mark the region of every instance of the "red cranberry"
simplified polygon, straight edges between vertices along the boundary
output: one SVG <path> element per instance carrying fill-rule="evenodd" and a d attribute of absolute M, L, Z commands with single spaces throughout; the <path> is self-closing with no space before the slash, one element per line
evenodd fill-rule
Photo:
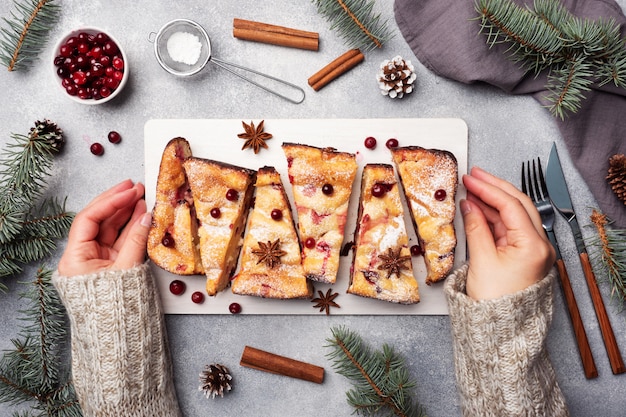
<path fill-rule="evenodd" d="M 310 237 L 306 239 L 304 243 L 305 247 L 309 249 L 313 249 L 316 245 L 316 242 L 314 238 Z"/>
<path fill-rule="evenodd" d="M 72 78 L 75 84 L 80 85 L 84 85 L 87 81 L 87 76 L 85 72 L 81 71 L 77 71 L 72 74 Z"/>
<path fill-rule="evenodd" d="M 122 138 L 121 139 L 121 135 L 118 132 L 114 131 L 112 131 L 108 133 L 108 138 L 109 142 L 116 144 L 120 143 Z M 102 87 L 105 88 L 107 87 Z"/>
<path fill-rule="evenodd" d="M 229 309 L 230 313 L 235 314 L 239 314 L 242 310 L 242 309 L 241 305 L 235 302 L 234 302 L 229 305 Z"/>
<path fill-rule="evenodd" d="M 111 64 L 111 57 L 104 55 L 105 56 L 101 56 L 98 60 L 99 63 L 105 67 L 109 67 Z"/>
<path fill-rule="evenodd" d="M 111 95 L 111 91 L 109 88 L 102 86 L 99 90 L 99 92 L 102 98 L 105 98 L 110 96 Z"/>
<path fill-rule="evenodd" d="M 322 192 L 326 195 L 330 195 L 333 193 L 334 189 L 332 185 L 327 183 L 322 186 Z"/>
<path fill-rule="evenodd" d="M 391 138 L 386 141 L 386 147 L 390 149 L 398 147 L 399 143 L 397 139 L 393 138 Z"/>
<path fill-rule="evenodd" d="M 96 43 L 103 44 L 110 39 L 109 36 L 104 33 L 100 32 L 95 35 L 95 39 L 94 40 Z"/>
<path fill-rule="evenodd" d="M 221 216 L 221 212 L 219 208 L 215 207 L 210 210 L 210 215 L 214 218 L 220 218 Z"/>
<path fill-rule="evenodd" d="M 282 211 L 279 209 L 273 209 L 271 212 L 271 218 L 276 221 L 280 221 L 282 219 L 283 215 Z"/>
<path fill-rule="evenodd" d="M 445 190 L 443 189 L 439 189 L 435 192 L 434 197 L 435 199 L 439 201 L 442 201 L 446 199 L 447 194 Z"/>
<path fill-rule="evenodd" d="M 92 98 L 92 94 L 89 88 L 82 88 L 82 87 L 77 89 L 77 96 L 81 99 L 90 99 Z"/>
<path fill-rule="evenodd" d="M 74 47 L 78 44 L 79 40 L 78 37 L 71 37 L 66 41 L 65 45 L 72 47 Z"/>
<path fill-rule="evenodd" d="M 91 153 L 97 156 L 100 156 L 104 154 L 104 148 L 101 143 L 95 142 L 90 147 L 90 149 Z"/>
<path fill-rule="evenodd" d="M 121 71 L 124 67 L 124 61 L 119 57 L 115 57 L 112 62 L 113 67 L 116 69 Z"/>
<path fill-rule="evenodd" d="M 111 56 L 113 55 L 119 51 L 117 46 L 114 42 L 109 40 L 104 44 L 103 49 L 104 53 L 107 55 Z"/>
<path fill-rule="evenodd" d="M 86 54 L 89 56 L 98 59 L 101 57 L 103 52 L 101 47 L 99 46 L 95 46 Z"/>
<path fill-rule="evenodd" d="M 161 243 L 166 247 L 171 248 L 175 246 L 175 241 L 174 239 L 170 233 L 165 233 L 164 237 L 162 239 Z"/>
<path fill-rule="evenodd" d="M 379 198 L 383 197 L 386 193 L 387 191 L 387 187 L 383 184 L 377 183 L 372 186 L 371 192 L 373 196 Z"/>
<path fill-rule="evenodd" d="M 377 143 L 376 139 L 375 138 L 370 136 L 371 137 L 367 137 L 364 142 L 364 146 L 369 149 L 373 149 L 376 147 Z"/>
<path fill-rule="evenodd" d="M 84 42 L 82 42 L 77 45 L 77 49 L 78 53 L 84 55 L 88 53 L 90 49 L 88 44 Z"/>
<path fill-rule="evenodd" d="M 421 248 L 420 245 L 412 245 L 410 248 L 410 252 L 412 256 L 421 256 L 423 253 Z"/>
<path fill-rule="evenodd" d="M 186 284 L 183 281 L 179 280 L 175 280 L 170 283 L 169 289 L 171 293 L 175 295 L 179 295 L 183 294 L 186 288 Z"/>
<path fill-rule="evenodd" d="M 68 57 L 73 54 L 74 48 L 65 44 L 61 46 L 59 50 L 60 55 L 64 57 Z"/>
<path fill-rule="evenodd" d="M 197 291 L 193 293 L 191 297 L 192 302 L 196 303 L 197 304 L 202 304 L 204 301 L 204 295 L 202 292 L 198 291 Z"/>
<path fill-rule="evenodd" d="M 237 201 L 239 196 L 239 194 L 237 190 L 232 189 L 228 189 L 226 193 L 226 199 L 230 201 Z"/>
<path fill-rule="evenodd" d="M 74 85 L 72 84 L 65 87 L 67 93 L 72 96 L 76 96 L 77 94 L 77 87 Z"/>

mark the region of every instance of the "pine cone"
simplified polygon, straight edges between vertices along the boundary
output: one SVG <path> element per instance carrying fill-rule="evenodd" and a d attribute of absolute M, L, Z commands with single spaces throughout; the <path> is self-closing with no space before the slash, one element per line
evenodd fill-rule
<path fill-rule="evenodd" d="M 609 160 L 609 167 L 607 179 L 613 191 L 622 202 L 626 205 L 626 156 L 623 154 L 615 154 Z"/>
<path fill-rule="evenodd" d="M 206 366 L 203 372 L 200 373 L 200 380 L 201 384 L 199 388 L 200 391 L 204 391 L 206 398 L 213 398 L 217 395 L 223 398 L 225 391 L 227 392 L 231 390 L 232 386 L 230 382 L 232 379 L 228 369 L 224 366 L 219 364 L 212 364 Z"/>
<path fill-rule="evenodd" d="M 391 98 L 403 98 L 404 94 L 410 94 L 413 90 L 413 84 L 416 78 L 416 74 L 414 72 L 414 68 L 410 61 L 406 60 L 399 56 L 395 56 L 392 60 L 386 60 L 381 63 L 379 71 L 377 75 L 379 86 L 383 95 L 387 95 Z"/>
<path fill-rule="evenodd" d="M 50 144 L 52 148 L 58 152 L 62 151 L 65 141 L 63 135 L 63 131 L 53 122 L 47 119 L 42 120 L 44 121 L 35 121 L 35 127 L 30 129 L 29 136 L 33 138 L 39 137 L 44 139 Z"/>

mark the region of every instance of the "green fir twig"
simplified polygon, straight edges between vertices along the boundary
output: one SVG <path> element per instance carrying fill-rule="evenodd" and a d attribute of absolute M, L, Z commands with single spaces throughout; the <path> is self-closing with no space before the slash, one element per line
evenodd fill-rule
<path fill-rule="evenodd" d="M 387 21 L 381 21 L 381 14 L 375 14 L 374 10 L 375 0 L 313 0 L 320 14 L 324 16 L 331 24 L 331 30 L 336 30 L 345 41 L 350 48 L 358 48 L 364 51 L 382 47 L 384 43 L 393 38 L 393 33 L 389 27 Z"/>
<path fill-rule="evenodd" d="M 363 415 L 381 415 L 401 417 L 425 417 L 421 407 L 412 398 L 409 391 L 417 385 L 411 380 L 403 358 L 395 352 L 393 348 L 386 344 L 382 346 L 382 351 L 373 351 L 367 346 L 359 335 L 343 327 L 331 328 L 332 337 L 327 340 L 331 352 L 326 356 L 333 361 L 333 367 L 336 372 L 352 381 L 354 388 L 347 392 L 348 403 L 354 408 L 356 414 Z"/>
<path fill-rule="evenodd" d="M 14 349 L 6 352 L 0 360 L 0 402 L 15 405 L 31 404 L 31 411 L 15 415 L 26 416 L 77 417 L 82 415 L 69 375 L 69 369 L 62 369 L 63 350 L 67 339 L 65 311 L 56 291 L 51 282 L 52 271 L 40 267 L 34 281 L 30 283 L 27 291 L 21 295 L 29 301 L 27 309 L 20 312 L 25 323 L 18 334 L 18 338 L 12 340 Z"/>
<path fill-rule="evenodd" d="M 7 26 L 0 29 L 0 61 L 9 71 L 25 69 L 31 66 L 37 59 L 39 54 L 45 46 L 50 31 L 59 18 L 60 12 L 60 5 L 56 4 L 54 0 L 15 0 L 14 5 L 15 10 L 10 13 L 10 18 L 2 18 Z"/>
<path fill-rule="evenodd" d="M 595 209 L 591 216 L 591 221 L 598 232 L 597 236 L 589 240 L 589 246 L 595 249 L 591 259 L 603 269 L 603 274 L 607 276 L 611 289 L 611 298 L 616 305 L 619 312 L 623 312 L 626 307 L 626 229 L 620 229 L 612 228 L 606 216 Z"/>
<path fill-rule="evenodd" d="M 13 142 L 8 143 L 0 157 L 0 278 L 11 276 L 21 272 L 23 265 L 43 259 L 56 249 L 56 240 L 65 237 L 73 220 L 74 214 L 66 211 L 65 202 L 54 198 L 45 199 L 41 201 L 52 166 L 54 156 L 63 145 L 62 131 L 52 122 L 46 120 L 37 122 L 27 135 L 12 134 Z M 7 289 L 0 282 L 0 289 Z"/>
<path fill-rule="evenodd" d="M 620 88 L 626 88 L 626 41 L 621 38 L 619 25 L 613 20 L 593 20 L 579 18 L 570 13 L 559 0 L 535 0 L 532 7 L 522 7 L 510 0 L 475 0 L 475 7 L 480 23 L 480 31 L 486 35 L 489 47 L 502 43 L 509 45 L 507 53 L 512 60 L 521 64 L 526 71 L 538 74 L 546 69 L 548 74 L 546 99 L 550 102 L 549 109 L 554 116 L 564 119 L 566 115 L 577 112 L 580 108 L 585 97 L 595 83 L 600 86 L 611 83 Z"/>

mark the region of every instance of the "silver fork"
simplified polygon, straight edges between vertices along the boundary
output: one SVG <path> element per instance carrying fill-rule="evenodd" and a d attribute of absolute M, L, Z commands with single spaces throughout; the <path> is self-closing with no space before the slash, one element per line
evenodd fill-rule
<path fill-rule="evenodd" d="M 555 211 L 550 201 L 540 161 L 538 157 L 536 161 L 532 160 L 532 176 L 531 172 L 531 162 L 527 161 L 526 166 L 522 162 L 522 190 L 532 200 L 540 215 L 543 227 L 556 253 L 556 263 L 562 288 L 575 335 L 586 378 L 594 378 L 598 376 L 597 370 L 574 294 L 565 264 L 562 258 L 553 228 L 555 217 Z"/>

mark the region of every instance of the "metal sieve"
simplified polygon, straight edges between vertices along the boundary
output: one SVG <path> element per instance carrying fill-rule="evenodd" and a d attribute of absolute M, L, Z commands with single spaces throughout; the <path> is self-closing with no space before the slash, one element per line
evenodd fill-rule
<path fill-rule="evenodd" d="M 248 68 L 221 60 L 211 55 L 211 45 L 209 35 L 199 23 L 186 19 L 176 19 L 165 24 L 156 34 L 152 32 L 149 39 L 154 45 L 156 59 L 163 69 L 176 76 L 190 76 L 199 72 L 210 62 L 243 79 L 262 89 L 289 101 L 298 104 L 304 100 L 305 96 L 304 90 L 296 85 L 270 75 Z M 168 51 L 167 44 L 171 36 L 178 32 L 185 32 L 196 36 L 202 45 L 200 55 L 196 63 L 191 65 L 173 60 Z M 247 74 L 253 74 L 264 81 L 256 81 Z"/>

